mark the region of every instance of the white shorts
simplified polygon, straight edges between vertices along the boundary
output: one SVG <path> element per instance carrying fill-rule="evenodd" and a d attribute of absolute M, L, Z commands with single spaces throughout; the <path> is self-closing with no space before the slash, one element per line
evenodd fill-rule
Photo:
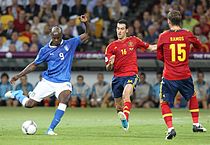
<path fill-rule="evenodd" d="M 29 98 L 30 98 L 38 102 L 40 102 L 46 97 L 54 95 L 58 98 L 59 94 L 63 91 L 68 90 L 72 91 L 72 86 L 70 82 L 58 83 L 51 82 L 43 78 L 42 79 L 37 85 L 34 89 L 33 92 L 29 92 Z"/>

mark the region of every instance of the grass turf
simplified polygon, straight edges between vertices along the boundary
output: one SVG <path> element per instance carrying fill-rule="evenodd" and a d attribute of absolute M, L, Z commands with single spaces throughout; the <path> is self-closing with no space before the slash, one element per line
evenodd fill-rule
<path fill-rule="evenodd" d="M 114 109 L 101 109 L 97 108 L 77 109 L 67 109 L 67 110 L 61 122 L 55 131 L 58 133 L 58 136 L 48 136 L 44 134 L 52 119 L 54 114 L 55 108 L 41 108 L 25 109 L 21 107 L 17 108 L 12 108 L 0 107 L 0 145 L 65 145 L 71 144 L 72 145 L 210 145 L 210 132 L 202 133 L 193 133 L 192 130 L 191 116 L 187 109 L 173 109 L 174 125 L 176 129 L 177 135 L 172 141 L 164 141 L 166 128 L 159 109 L 133 109 L 130 118 L 130 128 L 128 132 L 124 132 L 121 127 L 121 123 L 118 119 Z M 21 125 L 26 120 L 34 120 L 38 126 L 38 132 L 34 135 L 24 135 L 21 130 Z M 205 127 L 210 129 L 209 125 L 210 119 L 210 110 L 201 110 L 200 116 L 201 116 L 200 120 Z"/>

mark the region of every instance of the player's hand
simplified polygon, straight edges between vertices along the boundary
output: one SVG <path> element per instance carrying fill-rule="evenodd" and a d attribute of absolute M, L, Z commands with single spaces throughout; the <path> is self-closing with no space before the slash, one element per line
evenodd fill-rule
<path fill-rule="evenodd" d="M 87 22 L 88 20 L 86 15 L 81 15 L 80 17 L 80 21 L 83 23 Z"/>
<path fill-rule="evenodd" d="M 109 62 L 111 62 L 109 63 L 113 65 L 115 60 L 115 55 L 112 55 L 110 58 Z"/>
<path fill-rule="evenodd" d="M 19 78 L 16 74 L 15 77 L 14 75 L 10 81 L 10 82 L 13 86 L 15 83 Z"/>

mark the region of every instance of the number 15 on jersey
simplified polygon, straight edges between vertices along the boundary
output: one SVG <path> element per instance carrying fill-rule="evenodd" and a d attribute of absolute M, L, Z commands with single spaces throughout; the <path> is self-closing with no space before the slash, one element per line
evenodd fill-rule
<path fill-rule="evenodd" d="M 182 62 L 186 60 L 186 52 L 185 47 L 186 49 L 186 44 L 184 43 L 180 43 L 178 44 L 170 44 L 169 47 L 171 50 L 171 61 L 174 62 L 178 60 L 178 61 Z"/>

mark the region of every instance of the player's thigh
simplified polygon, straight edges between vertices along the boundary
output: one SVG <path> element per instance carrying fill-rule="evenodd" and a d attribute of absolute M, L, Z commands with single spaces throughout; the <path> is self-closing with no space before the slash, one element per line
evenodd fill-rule
<path fill-rule="evenodd" d="M 42 79 L 37 85 L 32 92 L 29 92 L 29 98 L 30 98 L 35 101 L 37 102 L 41 102 L 44 98 L 49 96 L 53 94 L 54 94 L 54 90 L 52 86 L 51 87 L 50 82 L 44 79 Z"/>
<path fill-rule="evenodd" d="M 160 87 L 160 99 L 161 103 L 163 101 L 173 104 L 174 103 L 174 99 L 178 91 L 178 89 L 177 82 L 172 80 L 168 80 L 164 78 L 162 78 L 162 81 Z"/>
<path fill-rule="evenodd" d="M 60 99 L 58 100 L 61 101 L 69 100 L 71 92 L 72 92 L 72 86 L 70 82 L 65 82 L 63 83 L 53 83 L 54 91 L 55 89 L 55 94 L 56 98 Z"/>
<path fill-rule="evenodd" d="M 112 82 L 112 89 L 113 97 L 116 98 L 121 98 L 122 97 L 123 89 L 124 89 L 123 86 L 123 79 L 120 77 L 113 77 Z"/>
<path fill-rule="evenodd" d="M 191 77 L 189 78 L 184 80 L 180 80 L 179 85 L 179 91 L 183 97 L 187 100 L 188 100 L 194 95 L 195 91 L 194 90 L 194 86 L 192 78 Z"/>
<path fill-rule="evenodd" d="M 124 83 L 124 87 L 123 96 L 125 96 L 126 98 L 126 96 L 130 97 L 133 93 L 133 92 L 135 89 L 137 82 L 138 84 L 139 79 L 138 75 L 133 75 L 135 76 L 130 76 L 126 77 Z"/>

